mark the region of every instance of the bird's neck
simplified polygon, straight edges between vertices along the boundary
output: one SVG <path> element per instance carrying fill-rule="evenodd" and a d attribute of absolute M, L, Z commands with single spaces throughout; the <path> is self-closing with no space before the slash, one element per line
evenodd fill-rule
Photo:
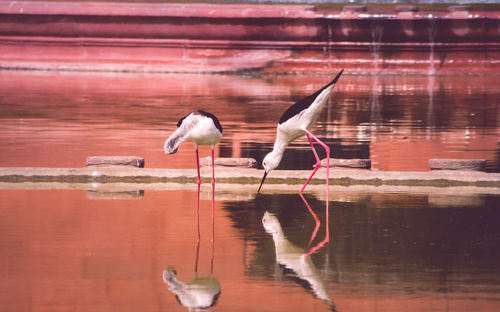
<path fill-rule="evenodd" d="M 279 141 L 277 140 L 274 145 L 272 153 L 273 152 L 281 161 L 281 159 L 286 148 L 288 144 L 284 143 L 286 142 Z"/>

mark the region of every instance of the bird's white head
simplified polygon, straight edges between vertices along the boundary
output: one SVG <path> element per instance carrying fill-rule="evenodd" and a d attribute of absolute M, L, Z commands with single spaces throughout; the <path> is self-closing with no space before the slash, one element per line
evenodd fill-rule
<path fill-rule="evenodd" d="M 266 155 L 262 163 L 263 167 L 265 171 L 260 185 L 257 193 L 259 193 L 262 186 L 268 173 L 273 170 L 277 168 L 279 165 L 283 155 L 282 153 L 279 153 L 274 150 L 272 151 Z"/>
<path fill-rule="evenodd" d="M 279 166 L 282 156 L 282 154 L 279 154 L 273 151 L 269 153 L 268 153 L 263 160 L 262 164 L 266 172 L 270 173 L 269 172 L 275 169 Z"/>

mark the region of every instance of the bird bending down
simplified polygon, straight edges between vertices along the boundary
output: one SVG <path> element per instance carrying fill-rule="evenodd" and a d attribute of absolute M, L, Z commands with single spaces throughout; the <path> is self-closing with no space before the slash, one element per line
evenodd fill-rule
<path fill-rule="evenodd" d="M 276 140 L 272 151 L 266 155 L 262 163 L 265 170 L 258 192 L 259 193 L 267 175 L 271 171 L 277 168 L 283 156 L 284 151 L 289 144 L 296 139 L 305 135 L 308 139 L 317 162 L 314 170 L 300 191 L 301 194 L 305 188 L 321 165 L 320 160 L 314 148 L 312 141 L 313 140 L 320 144 L 326 151 L 327 166 L 326 177 L 327 193 L 328 195 L 329 172 L 329 163 L 330 151 L 329 147 L 310 132 L 310 131 L 323 109 L 336 83 L 343 71 L 342 69 L 333 80 L 313 94 L 297 102 L 288 108 L 280 118 L 277 130 Z"/>
<path fill-rule="evenodd" d="M 164 150 L 166 154 L 171 154 L 176 153 L 180 144 L 187 140 L 193 141 L 195 143 L 196 153 L 196 161 L 198 177 L 198 186 L 201 182 L 199 161 L 198 146 L 201 145 L 211 145 L 212 149 L 211 153 L 212 161 L 212 185 L 215 185 L 214 168 L 214 146 L 221 140 L 223 129 L 218 119 L 213 114 L 199 110 L 193 112 L 188 115 L 183 117 L 178 121 L 177 126 L 178 127 L 168 139 L 164 142 Z"/>

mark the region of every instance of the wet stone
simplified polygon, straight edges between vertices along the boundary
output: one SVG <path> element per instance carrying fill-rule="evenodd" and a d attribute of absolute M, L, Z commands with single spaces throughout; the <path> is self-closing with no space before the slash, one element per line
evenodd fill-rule
<path fill-rule="evenodd" d="M 330 158 L 329 162 L 329 166 L 332 167 L 352 168 L 357 169 L 370 169 L 371 167 L 371 160 L 369 159 L 342 159 Z M 321 160 L 321 164 L 322 166 L 326 166 L 326 158 Z"/>
<path fill-rule="evenodd" d="M 453 6 L 449 6 L 448 9 L 449 12 L 468 12 L 472 10 L 472 7 L 468 5 L 451 5 Z"/>
<path fill-rule="evenodd" d="M 482 159 L 429 159 L 429 166 L 430 170 L 464 170 L 481 171 L 485 171 L 486 165 L 486 160 Z"/>
<path fill-rule="evenodd" d="M 363 5 L 347 5 L 343 7 L 343 11 L 346 12 L 365 12 L 367 11 L 367 7 Z"/>
<path fill-rule="evenodd" d="M 107 199 L 116 200 L 114 199 L 120 200 L 139 199 L 143 197 L 144 197 L 144 191 L 142 190 L 130 191 L 115 192 L 111 192 L 91 190 L 87 190 L 86 193 L 86 197 L 89 199 L 93 199 L 100 200 Z"/>
<path fill-rule="evenodd" d="M 141 168 L 145 167 L 145 162 L 144 158 L 136 156 L 90 156 L 86 158 L 86 167 L 98 167 L 121 166 L 127 166 Z"/>
<path fill-rule="evenodd" d="M 230 167 L 256 168 L 257 167 L 257 163 L 255 159 L 251 158 L 216 158 L 214 161 L 215 166 Z M 211 157 L 206 157 L 201 159 L 200 160 L 200 166 L 207 167 L 207 166 L 211 166 Z"/>
<path fill-rule="evenodd" d="M 418 6 L 406 5 L 402 5 L 400 6 L 396 6 L 394 10 L 394 11 L 399 12 L 415 12 L 419 11 L 419 7 Z"/>

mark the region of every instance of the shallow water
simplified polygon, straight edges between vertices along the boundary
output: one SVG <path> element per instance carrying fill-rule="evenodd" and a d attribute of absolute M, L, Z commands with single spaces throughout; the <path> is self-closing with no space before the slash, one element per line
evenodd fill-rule
<path fill-rule="evenodd" d="M 217 191 L 214 202 L 215 216 L 212 224 L 210 188 L 201 190 L 199 226 L 196 213 L 197 191 L 193 185 L 180 185 L 178 190 L 100 192 L 96 191 L 8 189 L 21 186 L 4 184 L 0 190 L 0 311 L 110 310 L 131 311 L 186 311 L 189 304 L 211 304 L 214 311 L 393 311 L 496 311 L 500 309 L 500 275 L 498 271 L 500 234 L 498 195 L 438 194 L 331 192 L 327 223 L 325 202 L 308 194 L 304 200 L 296 194 L 265 194 L 255 198 L 255 190 Z M 150 75 L 0 71 L 0 166 L 82 167 L 88 155 L 136 155 L 145 157 L 147 167 L 168 168 L 195 168 L 193 144 L 183 144 L 176 155 L 163 155 L 163 141 L 172 132 L 178 119 L 194 109 L 205 109 L 217 115 L 224 128 L 224 137 L 216 150 L 216 157 L 254 157 L 259 161 L 272 146 L 276 122 L 288 105 L 321 87 L 330 77 L 197 75 Z M 426 171 L 429 158 L 487 158 L 490 171 L 499 171 L 498 77 L 420 77 L 400 76 L 374 77 L 344 76 L 340 80 L 327 107 L 318 122 L 315 133 L 332 147 L 334 158 L 371 158 L 374 170 Z M 304 139 L 290 147 L 281 168 L 309 169 L 315 161 Z M 204 282 L 197 296 L 184 296 L 178 291 L 186 281 Z M 202 147 L 202 155 L 208 155 L 209 149 Z M 329 242 L 325 241 L 328 224 Z M 317 224 L 310 210 L 317 214 Z"/>
<path fill-rule="evenodd" d="M 289 76 L 261 76 L 172 74 L 158 75 L 15 71 L 0 71 L 0 166 L 84 167 L 86 157 L 96 155 L 135 155 L 145 157 L 147 167 L 168 168 L 194 168 L 194 145 L 186 143 L 180 147 L 178 154 L 165 156 L 162 150 L 164 140 L 172 133 L 179 118 L 196 109 L 203 109 L 218 115 L 224 129 L 223 139 L 216 149 L 216 157 L 255 157 L 259 162 L 272 147 L 276 124 L 284 110 L 295 101 L 312 93 L 325 84 L 331 77 Z M 341 77 L 326 108 L 312 131 L 331 146 L 333 158 L 371 158 L 373 170 L 427 171 L 429 158 L 474 158 L 487 159 L 489 171 L 500 171 L 499 132 L 500 118 L 497 100 L 500 96 L 500 77 L 458 76 L 345 76 Z M 287 150 L 280 168 L 293 169 L 310 169 L 315 161 L 306 139 L 300 139 Z M 209 148 L 201 147 L 201 156 L 209 156 Z"/>
<path fill-rule="evenodd" d="M 499 197 L 491 195 L 450 196 L 435 194 L 418 194 L 333 192 L 329 204 L 329 223 L 326 219 L 325 202 L 308 195 L 303 199 L 297 194 L 265 194 L 256 198 L 252 192 L 217 192 L 214 200 L 215 216 L 212 224 L 210 188 L 202 189 L 200 203 L 200 240 L 197 244 L 198 228 L 196 214 L 197 190 L 192 189 L 117 193 L 104 193 L 76 190 L 0 190 L 0 270 L 2 277 L 0 289 L 0 311 L 110 311 L 188 311 L 187 305 L 210 303 L 212 311 L 330 311 L 334 308 L 338 311 L 498 311 L 500 307 L 500 250 L 500 224 Z M 195 280 L 195 269 L 198 281 L 203 280 L 213 287 L 199 288 L 195 295 L 185 296 L 164 281 L 165 271 L 176 272 L 176 279 L 185 283 Z M 329 230 L 329 243 L 324 242 L 327 225 Z M 307 205 L 318 217 L 316 222 Z"/>

